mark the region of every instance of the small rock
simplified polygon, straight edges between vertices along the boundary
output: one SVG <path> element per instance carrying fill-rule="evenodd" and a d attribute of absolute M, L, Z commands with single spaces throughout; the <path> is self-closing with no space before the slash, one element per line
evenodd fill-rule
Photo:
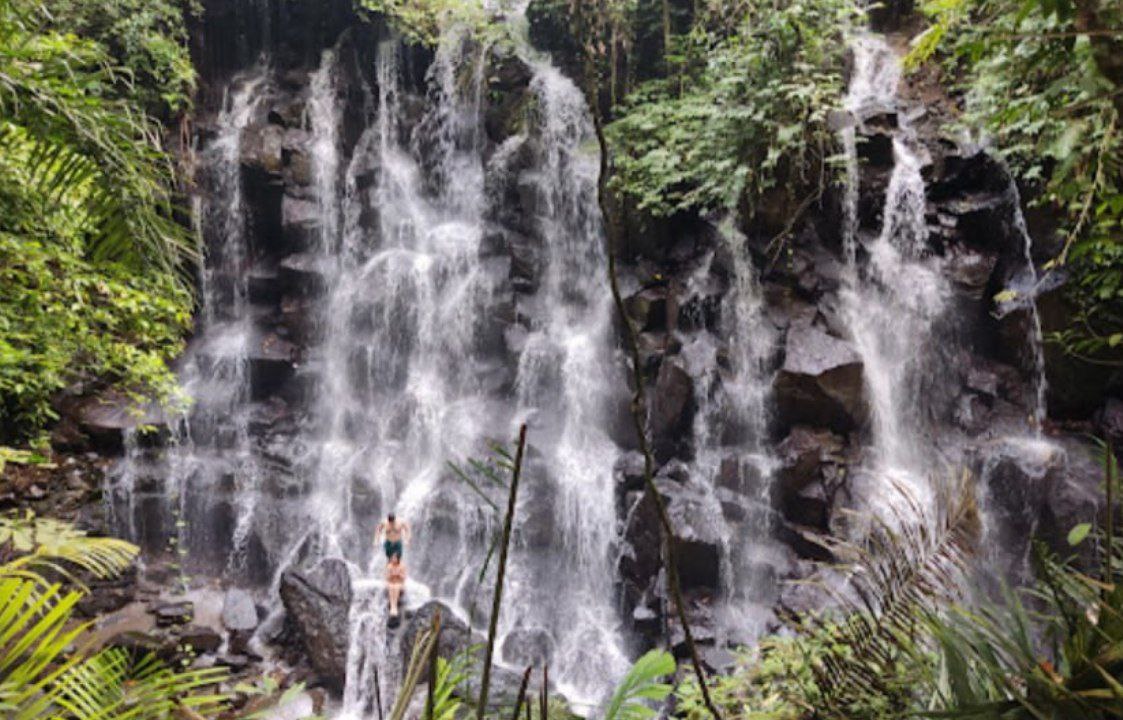
<path fill-rule="evenodd" d="M 155 616 L 157 627 L 166 627 L 189 624 L 194 618 L 194 604 L 189 601 L 178 602 L 159 605 L 149 609 Z"/>
<path fill-rule="evenodd" d="M 239 588 L 231 588 L 225 594 L 221 617 L 223 625 L 228 631 L 251 631 L 256 629 L 259 621 L 256 607 L 252 595 L 248 592 Z"/>
<path fill-rule="evenodd" d="M 212 653 L 218 650 L 222 643 L 222 637 L 214 630 L 208 627 L 193 625 L 189 625 L 181 630 L 179 634 L 179 640 L 185 651 L 193 652 L 198 655 Z"/>

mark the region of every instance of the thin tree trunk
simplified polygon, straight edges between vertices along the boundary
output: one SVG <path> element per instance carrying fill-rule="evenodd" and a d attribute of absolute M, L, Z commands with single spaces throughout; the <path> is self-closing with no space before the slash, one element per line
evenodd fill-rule
<path fill-rule="evenodd" d="M 512 720 L 520 720 L 520 712 L 525 701 L 529 712 L 531 702 L 526 701 L 526 692 L 533 666 L 528 666 L 525 671 L 521 681 L 515 704 Z"/>
<path fill-rule="evenodd" d="M 522 463 L 525 450 L 527 428 L 524 423 L 519 430 L 518 445 L 513 469 L 506 516 L 504 522 L 493 602 L 489 623 L 489 629 L 479 698 L 477 708 L 477 720 L 483 720 L 487 703 L 491 670 L 503 589 L 509 545 L 513 522 Z"/>
<path fill-rule="evenodd" d="M 647 434 L 647 410 L 644 378 L 635 328 L 628 313 L 619 288 L 617 269 L 617 246 L 618 228 L 608 195 L 608 148 L 599 109 L 594 100 L 592 110 L 595 131 L 600 151 L 600 171 L 597 188 L 598 200 L 605 224 L 610 287 L 613 299 L 624 328 L 625 341 L 631 362 L 634 388 L 631 406 L 631 412 L 641 452 L 644 458 L 644 479 L 647 497 L 655 505 L 662 532 L 663 552 L 667 574 L 667 583 L 706 707 L 715 720 L 722 719 L 711 697 L 687 615 L 677 568 L 676 536 L 664 503 L 654 483 L 654 458 Z"/>

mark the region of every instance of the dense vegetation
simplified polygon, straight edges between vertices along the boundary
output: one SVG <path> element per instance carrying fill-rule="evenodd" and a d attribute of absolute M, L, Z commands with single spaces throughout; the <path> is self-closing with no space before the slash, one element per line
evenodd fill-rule
<path fill-rule="evenodd" d="M 186 49 L 185 9 L 172 0 L 0 0 L 0 444 L 33 440 L 51 425 L 60 392 L 83 394 L 115 387 L 136 397 L 176 398 L 169 362 L 181 349 L 192 311 L 190 274 L 196 250 L 176 201 L 182 176 L 165 149 L 166 137 L 189 106 L 195 78 Z M 961 596 L 959 575 L 970 572 L 978 531 L 974 506 L 961 500 L 936 527 L 885 528 L 868 546 L 851 548 L 863 601 L 829 617 L 805 619 L 788 636 L 769 638 L 743 658 L 737 671 L 710 681 L 716 705 L 727 718 L 881 718 L 916 716 L 1049 719 L 1123 717 L 1123 548 L 1112 529 L 1075 528 L 1069 538 L 1081 564 L 1037 551 L 1039 590 L 993 599 Z M 856 3 L 845 0 L 704 0 L 690 5 L 598 0 L 552 3 L 568 21 L 589 92 L 604 120 L 616 196 L 653 216 L 730 211 L 747 220 L 780 206 L 789 229 L 831 182 L 835 139 L 826 119 L 844 92 L 845 32 L 864 21 Z M 1070 352 L 1097 362 L 1116 363 L 1123 345 L 1123 6 L 1103 0 L 934 0 L 924 8 L 932 24 L 914 44 L 911 65 L 937 66 L 944 83 L 962 102 L 962 124 L 989 133 L 1033 202 L 1055 212 L 1063 239 L 1051 267 L 1068 273 L 1072 323 L 1053 338 Z M 0 709 L 14 717 L 41 717 L 48 706 L 64 717 L 164 717 L 184 707 L 216 712 L 220 698 L 195 692 L 219 680 L 217 673 L 179 672 L 115 651 L 73 652 L 70 610 L 84 591 L 45 581 L 43 575 L 69 568 L 104 577 L 123 571 L 136 551 L 128 544 L 86 538 L 66 526 L 8 518 L 0 524 L 0 633 L 9 643 L 0 648 Z M 607 719 L 649 717 L 649 703 L 671 697 L 682 717 L 709 716 L 696 680 L 673 689 L 659 680 L 675 669 L 665 652 L 643 657 L 609 701 Z M 452 0 L 363 0 L 367 9 L 391 14 L 411 40 L 432 43 L 444 22 L 487 23 L 476 4 Z M 432 717 L 455 717 L 461 706 L 451 690 L 466 678 L 462 665 L 440 662 Z M 423 635 L 407 676 L 415 686 L 434 639 Z M 1108 491 L 1117 495 L 1118 473 L 1108 461 Z"/>
<path fill-rule="evenodd" d="M 26 0 L 1 0 L 0 5 L 0 140 L 3 144 L 0 178 L 0 443 L 33 439 L 55 418 L 53 399 L 68 386 L 84 392 L 111 383 L 128 391 L 170 398 L 175 382 L 165 363 L 176 354 L 190 319 L 191 296 L 184 272 L 195 251 L 193 240 L 176 214 L 176 172 L 162 145 L 165 128 L 155 116 L 171 117 L 185 107 L 193 76 L 185 48 L 183 22 L 176 3 L 37 3 Z"/>
<path fill-rule="evenodd" d="M 1123 4 L 1102 0 L 934 0 L 925 6 L 933 25 L 916 40 L 911 63 L 941 62 L 946 82 L 964 94 L 964 125 L 992 136 L 994 149 L 1007 157 L 1020 182 L 1029 189 L 1034 203 L 1055 214 L 1064 243 L 1052 264 L 1071 273 L 1067 293 L 1072 303 L 1071 324 L 1053 338 L 1071 352 L 1099 362 L 1120 363 L 1123 355 L 1123 127 Z"/>

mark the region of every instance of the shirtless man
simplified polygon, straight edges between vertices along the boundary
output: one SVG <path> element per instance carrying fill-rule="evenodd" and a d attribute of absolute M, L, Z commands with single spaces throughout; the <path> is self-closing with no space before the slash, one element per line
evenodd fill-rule
<path fill-rule="evenodd" d="M 401 562 L 400 555 L 396 554 L 390 556 L 386 566 L 386 572 L 385 576 L 387 585 L 390 607 L 390 616 L 393 620 L 399 616 L 399 601 L 403 591 L 407 572 L 406 566 Z"/>
<path fill-rule="evenodd" d="M 410 538 L 410 527 L 403 521 L 397 521 L 394 513 L 389 513 L 386 520 L 378 525 L 375 535 L 375 541 L 378 542 L 379 538 L 384 537 L 383 547 L 387 560 L 396 555 L 400 559 L 403 553 L 404 545 Z"/>

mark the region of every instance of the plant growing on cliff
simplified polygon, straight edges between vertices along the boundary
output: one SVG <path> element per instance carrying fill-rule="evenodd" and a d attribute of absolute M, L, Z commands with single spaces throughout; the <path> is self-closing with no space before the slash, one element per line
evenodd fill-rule
<path fill-rule="evenodd" d="M 1066 293 L 1072 307 L 1068 325 L 1052 336 L 1066 351 L 1096 362 L 1123 362 L 1123 206 L 1123 5 L 1097 0 L 932 0 L 924 6 L 933 23 L 915 42 L 909 61 L 914 66 L 933 57 L 943 61 L 943 70 L 958 84 L 965 101 L 964 124 L 993 136 L 996 149 L 1006 157 L 1019 181 L 1033 192 L 1035 204 L 1059 215 L 1060 248 L 1050 266 L 1066 270 L 1072 276 Z"/>
<path fill-rule="evenodd" d="M 54 418 L 52 399 L 61 389 L 83 382 L 87 390 L 112 382 L 127 390 L 169 398 L 175 382 L 165 362 L 177 353 L 190 319 L 191 299 L 183 269 L 197 254 L 189 232 L 175 219 L 173 167 L 160 145 L 160 128 L 131 97 L 134 73 L 118 65 L 99 42 L 61 31 L 40 6 L 27 0 L 0 0 L 0 189 L 0 428 L 0 442 L 15 442 L 33 436 Z"/>
<path fill-rule="evenodd" d="M 641 85 L 617 109 L 618 117 L 607 129 L 614 160 L 613 188 L 635 200 L 641 208 L 661 216 L 687 210 L 710 211 L 741 209 L 750 217 L 764 194 L 772 188 L 817 196 L 828 176 L 827 161 L 834 151 L 834 137 L 825 120 L 830 109 L 838 106 L 843 90 L 844 32 L 858 16 L 857 6 L 848 0 L 800 0 L 791 3 L 747 2 L 699 14 L 691 31 L 678 39 L 680 61 L 673 75 Z"/>

